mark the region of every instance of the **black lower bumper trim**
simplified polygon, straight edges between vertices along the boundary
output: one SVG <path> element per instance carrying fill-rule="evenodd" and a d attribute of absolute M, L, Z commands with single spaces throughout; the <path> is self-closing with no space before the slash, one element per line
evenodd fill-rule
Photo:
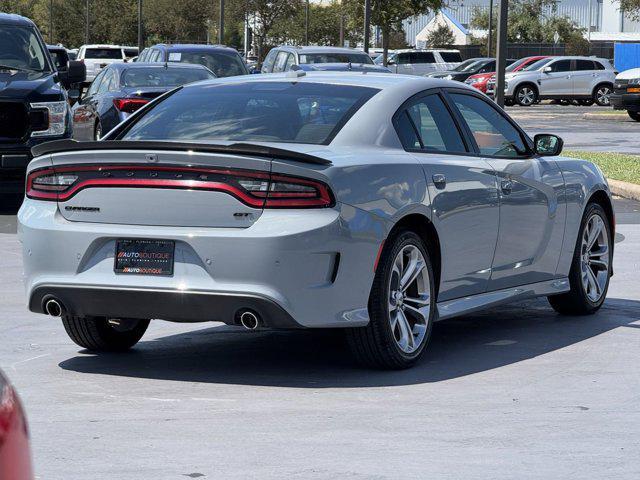
<path fill-rule="evenodd" d="M 259 296 L 200 292 L 187 292 L 168 290 L 117 289 L 92 287 L 76 287 L 53 285 L 42 285 L 34 290 L 29 301 L 29 310 L 42 314 L 44 299 L 55 298 L 63 305 L 65 311 L 75 316 L 103 316 L 114 318 L 160 319 L 178 322 L 192 322 L 219 321 L 230 325 L 237 324 L 237 312 L 241 309 L 251 309 L 260 315 L 265 326 L 272 328 L 305 328 L 299 324 L 281 307 L 271 300 Z"/>

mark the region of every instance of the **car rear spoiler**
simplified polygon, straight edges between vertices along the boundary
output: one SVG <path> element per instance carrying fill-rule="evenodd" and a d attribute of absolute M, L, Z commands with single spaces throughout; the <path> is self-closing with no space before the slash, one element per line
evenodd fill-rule
<path fill-rule="evenodd" d="M 84 142 L 68 139 L 61 139 L 40 144 L 32 147 L 31 152 L 34 157 L 49 154 L 67 152 L 97 150 L 144 150 L 148 151 L 167 150 L 179 150 L 209 153 L 225 153 L 291 160 L 318 165 L 331 165 L 331 161 L 320 157 L 291 150 L 247 143 L 237 143 L 226 145 L 207 144 L 187 142 L 157 141 L 121 141 L 111 140 Z"/>

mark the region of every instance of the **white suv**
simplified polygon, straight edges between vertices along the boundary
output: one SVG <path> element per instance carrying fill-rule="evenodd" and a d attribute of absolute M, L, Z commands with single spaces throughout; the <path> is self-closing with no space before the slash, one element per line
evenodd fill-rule
<path fill-rule="evenodd" d="M 450 70 L 463 61 L 459 50 L 433 50 L 397 50 L 388 57 L 388 62 L 387 66 L 393 73 L 413 75 L 423 75 L 431 72 L 445 70 Z M 381 65 L 383 61 L 382 55 L 375 59 L 375 63 Z"/>
<path fill-rule="evenodd" d="M 516 103 L 523 106 L 529 106 L 540 100 L 548 99 L 563 100 L 577 100 L 584 105 L 596 103 L 601 106 L 609 105 L 616 73 L 608 60 L 602 58 L 588 57 L 575 57 L 564 56 L 560 57 L 548 57 L 532 64 L 521 71 L 507 74 L 505 78 L 505 100 L 509 103 Z M 487 94 L 492 95 L 495 87 L 495 80 L 488 85 Z"/>
<path fill-rule="evenodd" d="M 103 68 L 112 63 L 121 62 L 125 61 L 125 52 L 121 46 L 111 45 L 83 45 L 79 50 L 77 58 L 85 64 L 86 70 L 86 84 L 91 83 L 97 75 Z"/>

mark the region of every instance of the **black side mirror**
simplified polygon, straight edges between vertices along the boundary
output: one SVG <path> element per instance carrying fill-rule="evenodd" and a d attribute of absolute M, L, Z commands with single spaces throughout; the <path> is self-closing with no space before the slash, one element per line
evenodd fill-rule
<path fill-rule="evenodd" d="M 563 140 L 558 136 L 550 134 L 539 134 L 534 136 L 534 151 L 538 154 L 542 156 L 555 156 L 559 155 L 562 151 L 563 147 Z"/>
<path fill-rule="evenodd" d="M 86 68 L 83 62 L 79 61 L 69 61 L 67 70 L 59 73 L 59 77 L 61 82 L 66 88 L 70 88 L 71 84 L 81 83 L 86 80 Z"/>

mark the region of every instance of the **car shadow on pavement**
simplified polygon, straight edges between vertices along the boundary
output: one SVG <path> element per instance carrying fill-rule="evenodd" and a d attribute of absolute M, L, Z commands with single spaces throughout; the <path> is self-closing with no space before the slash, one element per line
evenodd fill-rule
<path fill-rule="evenodd" d="M 279 331 L 249 332 L 235 327 L 219 326 L 140 342 L 130 353 L 93 355 L 85 351 L 58 364 L 64 369 L 77 372 L 176 381 L 263 386 L 309 388 L 349 388 L 406 385 L 441 381 L 478 373 L 530 359 L 577 343 L 619 327 L 638 327 L 632 322 L 640 320 L 640 301 L 609 298 L 598 314 L 585 317 L 563 317 L 554 313 L 543 298 L 499 308 L 435 324 L 429 350 L 420 363 L 411 369 L 400 371 L 381 371 L 365 369 L 355 364 L 350 356 L 344 337 L 340 331 Z"/>

